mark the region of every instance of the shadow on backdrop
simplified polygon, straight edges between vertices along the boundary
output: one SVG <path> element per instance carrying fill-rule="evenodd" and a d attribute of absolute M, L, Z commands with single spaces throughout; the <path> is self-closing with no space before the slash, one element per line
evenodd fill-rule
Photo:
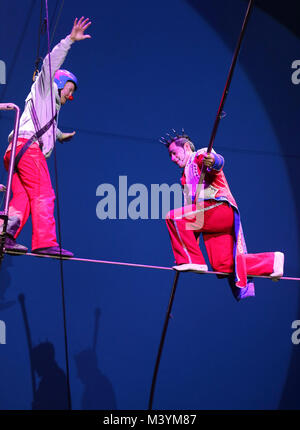
<path fill-rule="evenodd" d="M 59 410 L 68 409 L 68 395 L 66 374 L 58 365 L 55 360 L 55 352 L 54 345 L 48 341 L 42 342 L 35 346 L 32 345 L 31 334 L 26 307 L 25 306 L 25 298 L 24 294 L 20 294 L 18 297 L 21 308 L 25 329 L 27 340 L 29 354 L 32 386 L 33 397 L 32 406 L 32 410 Z M 36 373 L 39 378 L 39 382 L 38 387 L 36 381 Z"/>
<path fill-rule="evenodd" d="M 39 344 L 32 349 L 32 361 L 33 367 L 40 379 L 38 387 L 34 395 L 32 406 L 32 410 L 55 410 L 68 409 L 68 396 L 66 374 L 58 365 L 55 360 L 55 350 L 53 344 L 47 341 Z"/>
<path fill-rule="evenodd" d="M 107 376 L 102 373 L 98 366 L 98 361 L 96 351 L 99 327 L 99 321 L 101 313 L 100 308 L 95 308 L 95 316 L 94 331 L 93 344 L 92 348 L 88 348 L 76 354 L 74 358 L 76 363 L 79 378 L 84 386 L 84 389 L 81 404 L 82 410 L 116 410 L 117 408 L 115 394 L 111 383 Z"/>

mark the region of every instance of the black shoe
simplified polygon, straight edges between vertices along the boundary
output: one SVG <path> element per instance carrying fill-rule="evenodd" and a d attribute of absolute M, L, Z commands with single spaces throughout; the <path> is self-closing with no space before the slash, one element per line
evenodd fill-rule
<path fill-rule="evenodd" d="M 74 254 L 73 253 L 62 248 L 61 251 L 59 246 L 52 246 L 54 247 L 42 248 L 32 250 L 32 253 L 40 255 L 57 256 L 59 257 L 61 255 L 62 257 L 69 258 L 74 256 Z"/>
<path fill-rule="evenodd" d="M 27 254 L 28 248 L 20 244 L 17 244 L 15 239 L 13 237 L 9 236 L 7 236 L 5 240 L 5 243 L 4 248 L 6 252 L 16 253 L 21 254 L 25 254 L 26 252 Z"/>

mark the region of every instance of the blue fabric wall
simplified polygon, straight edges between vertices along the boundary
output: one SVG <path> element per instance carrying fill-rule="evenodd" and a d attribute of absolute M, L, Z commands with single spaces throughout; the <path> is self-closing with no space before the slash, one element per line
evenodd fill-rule
<path fill-rule="evenodd" d="M 63 66 L 79 76 L 79 88 L 73 100 L 61 110 L 59 127 L 64 131 L 78 131 L 73 141 L 57 147 L 63 246 L 81 257 L 168 266 L 174 263 L 167 231 L 163 220 L 98 220 L 96 188 L 104 182 L 118 187 L 119 176 L 127 176 L 128 184 L 141 183 L 146 185 L 178 182 L 180 172 L 170 161 L 158 138 L 173 127 L 180 130 L 183 126 L 199 148 L 207 145 L 247 2 L 233 0 L 204 2 L 173 0 L 95 2 L 66 1 L 54 38 L 55 44 L 70 31 L 74 17 L 83 14 L 92 18 L 91 39 L 73 46 Z M 236 304 L 225 280 L 185 273 L 180 279 L 160 368 L 153 407 L 157 409 L 266 409 L 300 407 L 299 390 L 300 374 L 297 364 L 300 347 L 291 343 L 292 321 L 300 317 L 298 283 L 287 281 L 276 283 L 261 279 L 256 281 L 257 297 Z M 298 143 L 299 87 L 291 83 L 291 63 L 299 57 L 299 39 L 260 9 L 254 9 L 225 108 L 227 115 L 221 122 L 214 148 L 225 157 L 225 172 L 240 209 L 249 252 L 280 250 L 286 253 L 286 275 L 299 276 L 299 148 Z M 72 404 L 73 409 L 146 409 L 157 350 L 174 274 L 170 272 L 69 261 L 63 263 Z M 0 318 L 6 324 L 6 344 L 0 346 L 0 409 L 67 408 L 65 379 L 66 369 L 59 261 L 38 258 L 5 256 L 0 273 Z M 0 4 L 0 15 L 6 18 L 0 28 L 1 58 L 7 64 L 7 84 L 0 86 L 0 101 L 11 101 L 22 107 L 30 86 L 36 53 L 39 18 L 39 1 L 11 1 Z M 31 369 L 23 313 L 25 307 L 35 353 L 35 381 L 39 392 L 33 404 Z M 1 149 L 4 154 L 8 134 L 13 124 L 13 114 L 0 113 Z M 30 247 L 31 226 L 29 221 L 18 240 Z M 54 161 L 52 156 L 49 165 L 54 182 Z M 43 55 L 47 50 L 44 36 L 42 43 Z M 2 168 L 0 180 L 5 182 L 6 174 Z M 54 2 L 50 6 L 50 16 L 55 13 Z"/>

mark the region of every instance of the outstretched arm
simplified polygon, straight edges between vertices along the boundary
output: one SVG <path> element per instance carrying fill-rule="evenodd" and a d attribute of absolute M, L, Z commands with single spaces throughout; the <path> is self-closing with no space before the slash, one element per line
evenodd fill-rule
<path fill-rule="evenodd" d="M 78 21 L 77 17 L 74 21 L 73 27 L 70 34 L 66 38 L 61 40 L 53 49 L 50 54 L 51 68 L 51 80 L 50 78 L 49 55 L 45 57 L 42 68 L 37 80 L 37 84 L 39 92 L 42 97 L 47 95 L 50 88 L 50 82 L 53 81 L 55 72 L 61 67 L 72 44 L 72 43 L 86 39 L 91 38 L 91 35 L 85 34 L 85 30 L 91 25 L 91 21 L 87 18 L 81 17 Z"/>

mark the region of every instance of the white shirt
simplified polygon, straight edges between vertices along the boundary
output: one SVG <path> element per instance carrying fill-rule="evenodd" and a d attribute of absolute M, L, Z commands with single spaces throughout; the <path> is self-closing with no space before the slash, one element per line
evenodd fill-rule
<path fill-rule="evenodd" d="M 50 54 L 51 70 L 51 78 L 50 80 L 49 59 L 49 54 L 45 58 L 41 70 L 36 80 L 33 84 L 29 93 L 25 101 L 25 107 L 20 119 L 19 137 L 30 139 L 36 132 L 31 113 L 31 103 L 33 102 L 40 128 L 46 125 L 53 117 L 53 113 L 57 112 L 57 117 L 55 122 L 54 120 L 55 140 L 53 137 L 53 124 L 44 135 L 39 139 L 43 146 L 42 151 L 46 158 L 50 156 L 53 149 L 56 138 L 59 138 L 62 133 L 57 127 L 58 115 L 61 105 L 57 85 L 53 82 L 55 72 L 60 68 L 64 61 L 73 41 L 68 36 L 61 40 L 53 49 Z M 9 142 L 11 142 L 13 135 L 13 130 L 8 137 Z M 51 83 L 52 85 L 52 100 L 51 97 Z"/>

